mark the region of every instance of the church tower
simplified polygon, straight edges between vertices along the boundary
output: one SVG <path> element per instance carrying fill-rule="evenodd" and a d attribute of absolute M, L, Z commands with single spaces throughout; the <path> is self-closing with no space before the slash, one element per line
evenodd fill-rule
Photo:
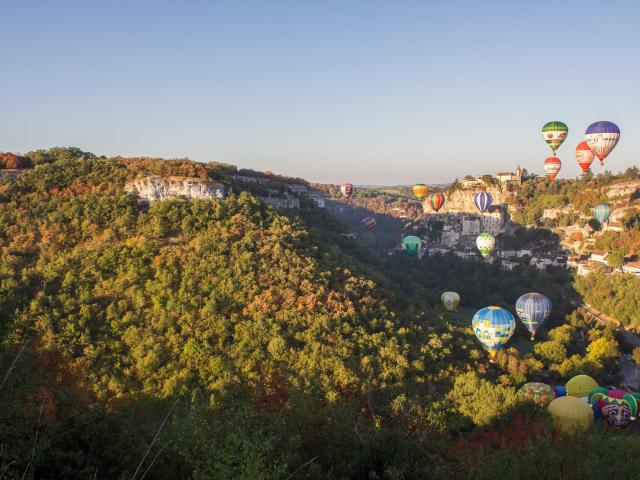
<path fill-rule="evenodd" d="M 518 183 L 522 183 L 522 170 L 519 163 L 515 172 L 516 180 Z"/>

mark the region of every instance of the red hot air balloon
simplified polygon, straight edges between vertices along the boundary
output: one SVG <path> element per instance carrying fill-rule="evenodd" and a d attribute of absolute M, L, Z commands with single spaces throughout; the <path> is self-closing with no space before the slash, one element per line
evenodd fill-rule
<path fill-rule="evenodd" d="M 352 196 L 353 192 L 354 189 L 352 184 L 350 183 L 345 183 L 341 185 L 341 191 L 344 197 L 348 199 Z"/>
<path fill-rule="evenodd" d="M 553 182 L 561 168 L 561 162 L 559 158 L 553 156 L 548 158 L 544 162 L 544 168 L 546 172 L 548 178 Z"/>
<path fill-rule="evenodd" d="M 587 141 L 583 141 L 577 145 L 575 155 L 578 163 L 583 171 L 586 172 L 590 167 L 595 157 L 595 153 L 591 149 Z"/>

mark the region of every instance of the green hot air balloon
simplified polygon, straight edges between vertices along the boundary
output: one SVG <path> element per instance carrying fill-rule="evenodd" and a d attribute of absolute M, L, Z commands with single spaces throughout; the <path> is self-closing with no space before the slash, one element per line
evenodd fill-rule
<path fill-rule="evenodd" d="M 558 121 L 552 121 L 545 124 L 542 128 L 542 134 L 543 138 L 550 147 L 555 155 L 556 151 L 564 141 L 566 138 L 568 133 L 568 129 L 567 125 L 562 122 Z"/>
<path fill-rule="evenodd" d="M 404 251 L 411 255 L 417 255 L 421 244 L 420 238 L 416 236 L 407 236 L 402 239 L 402 247 Z"/>
<path fill-rule="evenodd" d="M 481 232 L 478 236 L 476 240 L 476 244 L 478 249 L 484 258 L 488 257 L 494 248 L 495 246 L 495 239 L 491 233 L 485 232 Z"/>

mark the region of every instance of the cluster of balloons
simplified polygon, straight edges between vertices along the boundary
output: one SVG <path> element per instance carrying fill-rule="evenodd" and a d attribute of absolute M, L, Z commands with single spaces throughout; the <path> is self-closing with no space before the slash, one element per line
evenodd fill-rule
<path fill-rule="evenodd" d="M 585 134 L 586 140 L 579 143 L 576 148 L 575 155 L 577 161 L 584 173 L 590 168 L 595 156 L 599 158 L 602 165 L 604 165 L 604 160 L 611 152 L 618 142 L 620 137 L 620 129 L 615 123 L 608 121 L 599 121 L 592 124 L 586 129 Z M 552 121 L 545 124 L 542 128 L 542 134 L 543 138 L 552 150 L 553 155 L 544 161 L 544 168 L 548 178 L 553 182 L 557 176 L 562 166 L 561 160 L 556 155 L 557 150 L 567 137 L 568 133 L 568 129 L 567 125 L 559 121 Z"/>

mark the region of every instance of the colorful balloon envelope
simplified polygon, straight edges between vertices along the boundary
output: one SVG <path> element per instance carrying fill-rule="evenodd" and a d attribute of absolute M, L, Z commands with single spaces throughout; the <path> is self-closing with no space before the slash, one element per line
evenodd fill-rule
<path fill-rule="evenodd" d="M 491 233 L 483 232 L 477 236 L 476 243 L 477 247 L 483 257 L 487 258 L 495 247 L 495 239 Z"/>
<path fill-rule="evenodd" d="M 577 145 L 575 155 L 577 161 L 583 172 L 586 172 L 590 167 L 595 157 L 595 153 L 591 149 L 585 140 Z"/>
<path fill-rule="evenodd" d="M 545 124 L 542 129 L 542 134 L 543 138 L 550 147 L 555 155 L 556 151 L 566 138 L 568 133 L 568 129 L 567 125 L 562 122 L 558 121 L 552 121 Z"/>
<path fill-rule="evenodd" d="M 604 159 L 609 155 L 618 142 L 620 137 L 620 128 L 615 124 L 608 121 L 599 121 L 590 125 L 585 132 L 587 144 L 603 164 Z"/>
<path fill-rule="evenodd" d="M 610 219 L 611 210 L 608 204 L 598 204 L 594 209 L 594 216 L 597 221 L 601 224 L 608 221 L 609 217 Z"/>
<path fill-rule="evenodd" d="M 350 183 L 345 183 L 341 185 L 341 191 L 343 195 L 343 197 L 348 199 L 352 196 L 354 189 L 353 185 Z"/>
<path fill-rule="evenodd" d="M 479 192 L 474 195 L 473 201 L 477 209 L 482 213 L 486 212 L 492 204 L 493 199 L 491 194 L 486 192 Z"/>
<path fill-rule="evenodd" d="M 629 393 L 621 390 L 601 388 L 596 388 L 589 393 L 588 398 L 588 403 L 593 407 L 596 417 L 601 417 L 605 419 L 609 425 L 616 429 L 620 429 L 624 428 L 637 419 L 640 402 L 640 393 Z"/>
<path fill-rule="evenodd" d="M 458 293 L 450 291 L 446 291 L 441 294 L 441 301 L 444 307 L 448 311 L 454 311 L 458 306 L 460 302 L 460 297 Z"/>
<path fill-rule="evenodd" d="M 402 239 L 402 247 L 405 252 L 411 255 L 417 255 L 421 244 L 420 238 L 416 236 L 407 236 Z"/>
<path fill-rule="evenodd" d="M 556 393 L 553 387 L 543 383 L 537 382 L 531 382 L 523 385 L 518 392 L 518 395 L 522 398 L 533 401 L 537 404 L 545 406 L 547 405 L 556 398 Z"/>
<path fill-rule="evenodd" d="M 415 184 L 412 189 L 414 196 L 416 196 L 419 200 L 423 200 L 427 195 L 429 190 L 428 186 L 424 184 Z"/>
<path fill-rule="evenodd" d="M 367 217 L 362 220 L 362 226 L 363 230 L 367 231 L 371 231 L 372 230 L 376 227 L 377 223 L 374 217 Z"/>
<path fill-rule="evenodd" d="M 489 354 L 492 358 L 496 356 L 497 351 L 505 345 L 514 333 L 515 327 L 515 320 L 512 314 L 508 310 L 495 306 L 490 306 L 477 311 L 472 320 L 472 327 L 475 334 Z"/>
<path fill-rule="evenodd" d="M 554 156 L 547 158 L 544 162 L 544 168 L 546 172 L 547 177 L 552 181 L 554 181 L 561 168 L 561 162 L 559 158 Z"/>
<path fill-rule="evenodd" d="M 438 212 L 445 202 L 445 197 L 443 193 L 438 192 L 430 195 L 428 199 L 430 205 L 432 209 L 436 212 Z"/>
<path fill-rule="evenodd" d="M 567 396 L 557 398 L 550 403 L 548 407 L 548 411 L 551 415 L 555 424 L 560 428 L 568 432 L 576 430 L 587 429 L 592 422 L 594 415 L 593 411 L 589 404 L 579 398 Z"/>
<path fill-rule="evenodd" d="M 591 377 L 587 375 L 577 375 L 570 379 L 565 385 L 567 396 L 575 397 L 578 398 L 587 397 L 591 391 L 599 387 L 598 383 Z"/>
<path fill-rule="evenodd" d="M 517 315 L 531 334 L 531 340 L 534 340 L 536 332 L 539 328 L 550 316 L 552 308 L 552 303 L 547 297 L 538 293 L 532 292 L 523 295 L 517 299 L 515 306 Z"/>

